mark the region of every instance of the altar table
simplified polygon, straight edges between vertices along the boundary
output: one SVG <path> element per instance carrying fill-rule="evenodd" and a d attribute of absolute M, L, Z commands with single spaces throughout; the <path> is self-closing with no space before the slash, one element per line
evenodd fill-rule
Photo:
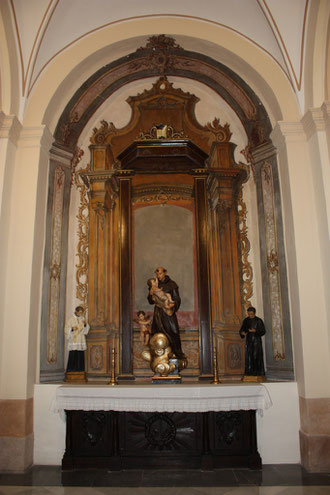
<path fill-rule="evenodd" d="M 265 386 L 258 384 L 185 385 L 120 385 L 116 386 L 92 385 L 59 386 L 51 409 L 67 419 L 66 449 L 62 462 L 62 469 L 106 467 L 113 470 L 133 468 L 183 468 L 246 467 L 257 469 L 261 467 L 261 459 L 257 449 L 255 411 L 261 414 L 273 404 Z"/>

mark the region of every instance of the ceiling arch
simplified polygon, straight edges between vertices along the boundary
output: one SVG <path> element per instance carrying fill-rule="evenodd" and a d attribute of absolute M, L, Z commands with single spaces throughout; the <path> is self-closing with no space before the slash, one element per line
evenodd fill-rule
<path fill-rule="evenodd" d="M 222 26 L 225 30 L 237 33 L 276 61 L 286 75 L 299 91 L 301 83 L 301 73 L 305 31 L 309 0 L 291 0 L 289 5 L 285 3 L 285 14 L 282 3 L 277 0 L 232 0 L 209 0 L 203 3 L 197 0 L 168 0 L 166 4 L 149 0 L 139 2 L 128 0 L 124 3 L 119 0 L 95 0 L 91 2 L 87 0 L 31 0 L 27 2 L 20 0 L 10 0 L 12 12 L 16 29 L 22 68 L 22 94 L 28 93 L 48 64 L 62 52 L 73 44 L 95 32 L 119 23 L 140 19 L 166 17 L 172 22 L 176 19 L 194 19 L 204 24 Z M 291 16 L 296 22 L 286 23 L 287 16 Z"/>
<path fill-rule="evenodd" d="M 149 36 L 156 32 L 167 32 L 169 36 L 173 35 L 178 42 L 188 50 L 204 55 L 209 53 L 212 59 L 226 65 L 243 78 L 261 99 L 273 123 L 279 120 L 296 120 L 300 115 L 298 103 L 293 89 L 277 63 L 234 32 L 229 32 L 217 26 L 204 26 L 194 20 L 173 19 L 169 24 L 169 19 L 162 18 L 144 20 L 134 20 L 126 24 L 122 23 L 84 38 L 57 57 L 49 65 L 34 87 L 26 103 L 23 124 L 30 126 L 46 124 L 53 134 L 61 113 L 74 92 L 101 67 L 131 54 L 133 47 L 139 46 L 136 41 L 146 43 Z"/>
<path fill-rule="evenodd" d="M 211 88 L 223 98 L 236 113 L 243 124 L 251 146 L 255 147 L 267 141 L 272 128 L 268 115 L 262 103 L 253 91 L 239 76 L 226 66 L 204 55 L 198 53 L 185 50 L 171 37 L 162 35 L 150 37 L 146 45 L 139 48 L 134 52 L 101 68 L 86 81 L 75 93 L 64 110 L 58 122 L 55 132 L 55 138 L 58 146 L 72 150 L 76 147 L 79 136 L 92 115 L 107 98 L 121 86 L 130 82 L 157 75 L 184 77 L 202 82 Z"/>

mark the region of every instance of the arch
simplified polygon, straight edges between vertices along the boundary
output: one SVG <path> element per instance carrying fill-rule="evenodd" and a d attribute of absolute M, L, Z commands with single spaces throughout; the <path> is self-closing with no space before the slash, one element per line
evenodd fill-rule
<path fill-rule="evenodd" d="M 325 99 L 328 100 L 330 99 L 330 20 L 329 20 L 327 32 L 327 37 L 326 58 L 326 65 L 325 84 Z"/>
<path fill-rule="evenodd" d="M 108 97 L 121 86 L 129 82 L 159 74 L 185 77 L 202 82 L 213 89 L 217 93 L 232 107 L 239 117 L 249 138 L 250 145 L 254 147 L 268 141 L 271 130 L 271 125 L 264 107 L 256 95 L 242 79 L 224 65 L 196 52 L 189 52 L 176 43 L 174 39 L 166 36 L 152 36 L 144 47 L 139 48 L 133 53 L 103 67 L 88 79 L 74 95 L 64 110 L 60 118 L 55 131 L 55 139 L 59 145 L 72 150 L 76 145 L 79 136 L 91 116 Z"/>
<path fill-rule="evenodd" d="M 123 22 L 103 29 L 81 40 L 56 56 L 40 76 L 30 94 L 26 109 L 24 123 L 28 125 L 47 124 L 53 133 L 61 112 L 73 93 L 73 87 L 76 91 L 95 72 L 95 67 L 111 63 L 130 53 L 137 41 L 141 40 L 141 45 L 146 42 L 147 37 L 156 33 L 164 32 L 175 37 L 178 43 L 185 47 L 200 47 L 199 54 L 212 53 L 212 61 L 217 62 L 225 61 L 227 67 L 239 74 L 243 73 L 246 82 L 263 101 L 267 108 L 272 121 L 284 119 L 297 120 L 299 113 L 297 103 L 292 86 L 282 68 L 266 53 L 236 33 L 215 25 L 193 19 L 154 17 L 156 18 L 139 19 L 128 22 Z M 57 102 L 55 117 L 49 109 L 55 109 L 55 98 Z M 59 99 L 62 103 L 62 109 L 58 106 Z M 178 37 L 175 33 L 182 33 Z M 107 46 L 103 41 L 107 39 Z"/>
<path fill-rule="evenodd" d="M 9 114 L 18 114 L 20 97 L 19 99 L 19 77 L 20 73 L 19 68 L 19 64 L 17 52 L 15 38 L 12 28 L 12 23 L 8 6 L 5 2 L 1 2 L 0 7 L 1 14 L 0 17 L 0 109 Z"/>
<path fill-rule="evenodd" d="M 93 115 L 115 91 L 130 82 L 145 80 L 159 76 L 151 89 L 145 89 L 126 100 L 132 108 L 131 120 L 125 127 L 118 129 L 111 123 L 102 120 L 101 127 L 93 130 L 91 150 L 91 164 L 84 170 L 93 175 L 93 181 L 89 183 L 90 215 L 94 218 L 88 240 L 93 249 L 88 251 L 91 259 L 98 259 L 98 268 L 89 264 L 90 294 L 94 294 L 88 303 L 91 326 L 104 326 L 104 349 L 109 349 L 108 332 L 104 325 L 110 326 L 114 332 L 111 338 L 115 340 L 120 325 L 124 336 L 131 342 L 131 320 L 130 311 L 123 310 L 124 320 L 118 313 L 118 304 L 111 309 L 108 300 L 108 282 L 97 279 L 98 275 L 109 274 L 108 264 L 117 268 L 119 264 L 110 255 L 104 256 L 104 245 L 109 249 L 106 230 L 102 230 L 104 237 L 99 236 L 98 221 L 104 222 L 103 214 L 110 211 L 116 194 L 125 199 L 124 207 L 116 211 L 129 210 L 131 190 L 126 189 L 117 193 L 115 177 L 128 188 L 126 182 L 117 177 L 118 160 L 122 163 L 125 150 L 131 156 L 131 145 L 142 132 L 142 138 L 154 128 L 155 112 L 166 111 L 165 117 L 177 133 L 182 132 L 208 156 L 210 165 L 217 169 L 218 157 L 223 156 L 216 146 L 230 139 L 229 125 L 222 127 L 217 120 L 203 127 L 195 119 L 194 107 L 198 99 L 194 94 L 183 92 L 181 88 L 173 88 L 171 83 L 165 76 L 187 79 L 205 84 L 214 90 L 238 115 L 248 137 L 251 155 L 245 158 L 255 160 L 253 174 L 256 182 L 262 264 L 267 267 L 270 248 L 280 256 L 271 262 L 279 265 L 281 276 L 275 275 L 276 290 L 270 290 L 270 278 L 263 280 L 263 298 L 266 325 L 270 328 L 274 312 L 272 303 L 280 297 L 283 310 L 283 318 L 277 319 L 275 330 L 271 333 L 267 347 L 270 376 L 293 378 L 290 320 L 286 286 L 286 271 L 282 235 L 280 203 L 275 201 L 275 196 L 279 198 L 276 152 L 270 142 L 271 123 L 265 108 L 250 87 L 230 69 L 202 54 L 185 50 L 172 38 L 162 35 L 150 38 L 147 44 L 136 51 L 105 66 L 89 78 L 72 97 L 62 114 L 55 131 L 55 145 L 52 151 L 74 153 L 84 127 L 90 127 Z M 226 294 L 223 301 L 224 310 L 214 322 L 221 327 L 223 318 L 231 318 L 227 330 L 238 333 L 229 325 L 239 325 L 242 309 L 239 296 L 231 300 L 232 295 L 241 284 L 239 263 L 234 266 L 234 279 L 232 290 L 217 291 Z M 219 196 L 220 206 L 213 219 L 215 225 L 237 225 L 236 219 L 237 211 L 236 203 Z M 230 236 L 238 234 L 236 228 L 221 230 L 221 242 L 239 247 L 239 243 Z M 125 264 L 125 271 L 119 275 L 118 280 L 124 280 L 125 294 L 123 300 L 128 301 L 126 287 L 131 287 L 130 268 Z M 129 347 L 122 363 L 124 375 L 132 376 L 130 352 Z M 267 240 L 263 224 L 266 213 L 271 221 L 272 237 L 271 244 Z M 216 263 L 220 266 L 233 266 L 225 258 L 225 248 Z M 52 374 L 57 377 L 45 364 L 41 379 L 47 379 Z M 122 255 L 131 260 L 129 239 Z M 110 233 L 117 222 L 113 213 L 108 213 L 111 218 Z M 98 291 L 97 287 L 101 288 L 100 303 L 95 303 L 94 296 Z M 273 350 L 272 335 L 276 335 L 276 342 L 282 343 Z M 208 181 L 209 190 L 218 190 L 216 184 Z M 227 206 L 232 213 L 229 219 L 223 220 L 221 214 L 228 215 Z M 284 280 L 284 293 L 281 297 L 279 283 Z M 267 212 L 263 210 L 265 203 L 262 193 L 267 195 Z M 229 310 L 234 299 L 235 303 L 233 316 Z M 238 174 L 242 167 L 235 166 L 233 172 Z M 182 105 L 182 118 L 177 114 Z M 231 156 L 235 145 L 230 143 Z M 45 314 L 48 299 L 44 301 Z M 209 273 L 204 266 L 203 274 Z M 127 222 L 127 218 L 122 217 L 122 222 Z"/>
<path fill-rule="evenodd" d="M 325 0 L 320 0 L 317 5 L 312 4 L 310 11 L 306 42 L 305 73 L 305 111 L 311 108 L 315 108 L 320 107 L 329 96 L 329 79 L 327 75 L 330 66 L 329 57 L 329 33 L 330 3 Z"/>

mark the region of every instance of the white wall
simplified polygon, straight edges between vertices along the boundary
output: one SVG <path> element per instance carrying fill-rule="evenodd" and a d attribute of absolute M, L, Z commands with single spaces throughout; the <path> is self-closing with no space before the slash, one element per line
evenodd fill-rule
<path fill-rule="evenodd" d="M 269 464 L 300 463 L 299 428 L 300 430 L 299 399 L 297 387 L 297 382 L 283 382 L 279 383 L 265 383 L 273 403 L 272 407 L 264 412 L 263 418 L 257 414 L 257 428 L 258 448 L 263 464 Z"/>
<path fill-rule="evenodd" d="M 299 408 L 297 386 L 296 382 L 269 383 L 265 384 L 274 405 L 264 413 L 263 417 L 257 416 L 258 447 L 263 464 L 300 463 L 299 436 Z M 58 414 L 51 411 L 51 404 L 55 396 L 58 385 L 37 384 L 35 388 L 34 405 L 34 433 L 35 437 L 34 452 L 34 464 L 41 465 L 60 465 L 65 448 L 65 424 Z"/>
<path fill-rule="evenodd" d="M 35 385 L 34 402 L 34 464 L 39 465 L 60 465 L 65 449 L 65 433 L 66 427 L 65 422 L 61 419 L 59 415 L 51 411 L 51 404 L 54 397 L 55 399 L 56 389 L 60 386 L 59 384 L 45 385 Z"/>

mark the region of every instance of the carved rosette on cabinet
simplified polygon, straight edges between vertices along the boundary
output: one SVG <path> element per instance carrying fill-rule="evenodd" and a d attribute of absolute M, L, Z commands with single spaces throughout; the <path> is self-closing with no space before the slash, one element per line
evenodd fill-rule
<path fill-rule="evenodd" d="M 49 299 L 48 314 L 47 337 L 47 359 L 48 363 L 57 363 L 57 341 L 58 319 L 60 288 L 61 260 L 62 227 L 63 209 L 63 204 L 65 181 L 65 173 L 62 167 L 60 166 L 55 169 L 54 176 L 53 196 L 52 217 L 51 248 L 49 275 Z"/>

